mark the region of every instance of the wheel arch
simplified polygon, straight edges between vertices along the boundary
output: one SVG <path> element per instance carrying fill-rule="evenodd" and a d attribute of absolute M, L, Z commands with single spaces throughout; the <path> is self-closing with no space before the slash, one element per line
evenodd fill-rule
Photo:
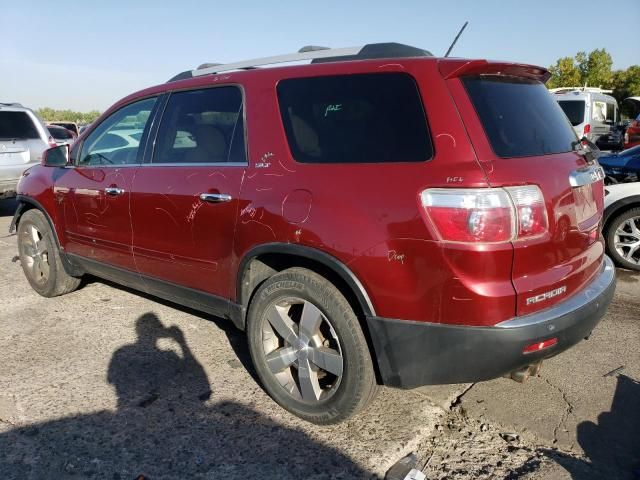
<path fill-rule="evenodd" d="M 603 234 L 606 235 L 612 220 L 614 219 L 620 214 L 630 209 L 640 207 L 640 195 L 632 195 L 634 196 L 625 197 L 616 201 L 605 209 L 603 217 Z"/>
<path fill-rule="evenodd" d="M 57 247 L 60 248 L 60 243 L 54 223 L 50 215 L 40 202 L 31 197 L 21 195 L 17 195 L 16 199 L 18 203 L 18 206 L 10 226 L 10 233 L 17 229 L 20 219 L 27 211 L 34 209 L 41 211 L 45 217 L 54 235 L 55 242 Z"/>
<path fill-rule="evenodd" d="M 326 277 L 330 280 L 338 280 L 336 285 L 347 298 L 351 301 L 355 300 L 360 313 L 367 316 L 375 316 L 375 310 L 366 289 L 353 272 L 342 262 L 333 256 L 315 248 L 306 246 L 281 243 L 270 243 L 254 247 L 245 254 L 239 265 L 236 286 L 236 302 L 244 307 L 248 306 L 252 294 L 260 283 L 279 271 L 296 266 L 308 268 Z"/>
<path fill-rule="evenodd" d="M 303 267 L 315 272 L 327 279 L 343 294 L 355 312 L 360 324 L 368 346 L 374 360 L 373 364 L 377 382 L 382 383 L 381 377 L 369 328 L 366 318 L 375 316 L 375 310 L 372 302 L 364 286 L 353 272 L 342 262 L 333 256 L 315 248 L 306 246 L 281 243 L 270 243 L 257 246 L 248 251 L 241 260 L 237 273 L 236 294 L 236 311 L 232 315 L 235 325 L 243 330 L 246 326 L 246 314 L 253 295 L 261 284 L 273 275 L 288 268 L 295 267 Z"/>
<path fill-rule="evenodd" d="M 53 237 L 61 259 L 63 267 L 67 273 L 72 276 L 80 276 L 84 274 L 82 270 L 71 262 L 61 246 L 59 237 L 52 218 L 48 212 L 39 201 L 31 197 L 23 195 L 17 195 L 16 199 L 18 203 L 18 206 L 11 223 L 10 228 L 10 233 L 16 231 L 21 218 L 27 211 L 35 209 L 41 212 L 44 216 L 48 223 L 50 228 L 53 233 Z"/>

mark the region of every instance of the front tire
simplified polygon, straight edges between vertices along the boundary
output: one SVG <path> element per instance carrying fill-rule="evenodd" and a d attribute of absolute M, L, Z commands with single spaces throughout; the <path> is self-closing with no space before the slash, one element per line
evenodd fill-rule
<path fill-rule="evenodd" d="M 633 208 L 616 216 L 609 224 L 606 234 L 606 246 L 608 254 L 618 266 L 632 270 L 640 271 L 640 208 Z"/>
<path fill-rule="evenodd" d="M 377 387 L 372 361 L 364 335 L 354 311 L 339 290 L 322 276 L 304 268 L 290 268 L 271 277 L 260 286 L 249 307 L 247 329 L 251 357 L 259 377 L 267 391 L 278 404 L 295 415 L 315 424 L 332 424 L 340 422 L 362 410 L 374 397 Z"/>
<path fill-rule="evenodd" d="M 21 216 L 17 231 L 19 256 L 23 271 L 32 288 L 43 297 L 53 297 L 68 293 L 76 289 L 80 283 L 80 279 L 69 275 L 64 269 L 53 231 L 43 213 L 36 209 L 30 209 Z"/>

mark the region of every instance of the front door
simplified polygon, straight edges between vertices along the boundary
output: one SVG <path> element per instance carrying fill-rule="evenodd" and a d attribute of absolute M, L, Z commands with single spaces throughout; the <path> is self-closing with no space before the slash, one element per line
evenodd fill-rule
<path fill-rule="evenodd" d="M 228 298 L 231 283 L 230 262 L 241 184 L 246 166 L 242 91 L 234 86 L 218 87 L 172 93 L 167 102 L 159 127 L 151 161 L 139 168 L 132 186 L 131 210 L 133 230 L 133 247 L 135 262 L 139 272 L 145 277 L 150 291 L 157 293 L 158 284 L 153 278 L 223 298 Z"/>
<path fill-rule="evenodd" d="M 157 98 L 148 98 L 130 104 L 119 109 L 100 123 L 73 151 L 74 167 L 61 169 L 54 186 L 58 208 L 58 216 L 62 219 L 65 242 L 64 246 L 67 252 L 106 264 L 135 271 L 131 246 L 132 232 L 129 211 L 130 194 L 133 178 L 142 157 L 142 146 L 148 130 L 148 122 Z"/>

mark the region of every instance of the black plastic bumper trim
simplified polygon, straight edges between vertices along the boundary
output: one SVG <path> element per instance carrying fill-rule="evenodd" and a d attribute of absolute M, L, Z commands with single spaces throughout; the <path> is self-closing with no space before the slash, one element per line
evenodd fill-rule
<path fill-rule="evenodd" d="M 560 304 L 534 314 L 515 318 L 492 327 L 472 327 L 370 317 L 367 320 L 381 377 L 385 385 L 407 389 L 424 385 L 475 382 L 496 378 L 543 359 L 554 356 L 589 336 L 604 315 L 615 291 L 615 270 L 610 259 L 605 257 L 601 271 L 594 280 L 581 291 Z M 523 349 L 530 344 L 556 337 L 558 342 L 553 346 L 539 352 L 524 354 Z"/>

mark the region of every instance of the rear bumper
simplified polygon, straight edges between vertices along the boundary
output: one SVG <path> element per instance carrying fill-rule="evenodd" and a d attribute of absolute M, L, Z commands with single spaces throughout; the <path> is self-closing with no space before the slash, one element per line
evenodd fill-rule
<path fill-rule="evenodd" d="M 16 195 L 17 185 L 19 178 L 14 179 L 16 180 L 0 180 L 0 199 L 15 197 Z"/>
<path fill-rule="evenodd" d="M 470 327 L 368 317 L 367 320 L 381 376 L 385 385 L 401 388 L 412 388 L 424 385 L 474 382 L 496 378 L 541 360 L 558 354 L 588 336 L 601 319 L 613 297 L 615 289 L 615 270 L 610 259 L 606 255 L 602 267 L 596 278 L 579 292 L 560 304 L 540 312 L 504 321 L 493 327 Z M 524 354 L 524 347 L 556 337 L 557 344 L 542 351 Z"/>

